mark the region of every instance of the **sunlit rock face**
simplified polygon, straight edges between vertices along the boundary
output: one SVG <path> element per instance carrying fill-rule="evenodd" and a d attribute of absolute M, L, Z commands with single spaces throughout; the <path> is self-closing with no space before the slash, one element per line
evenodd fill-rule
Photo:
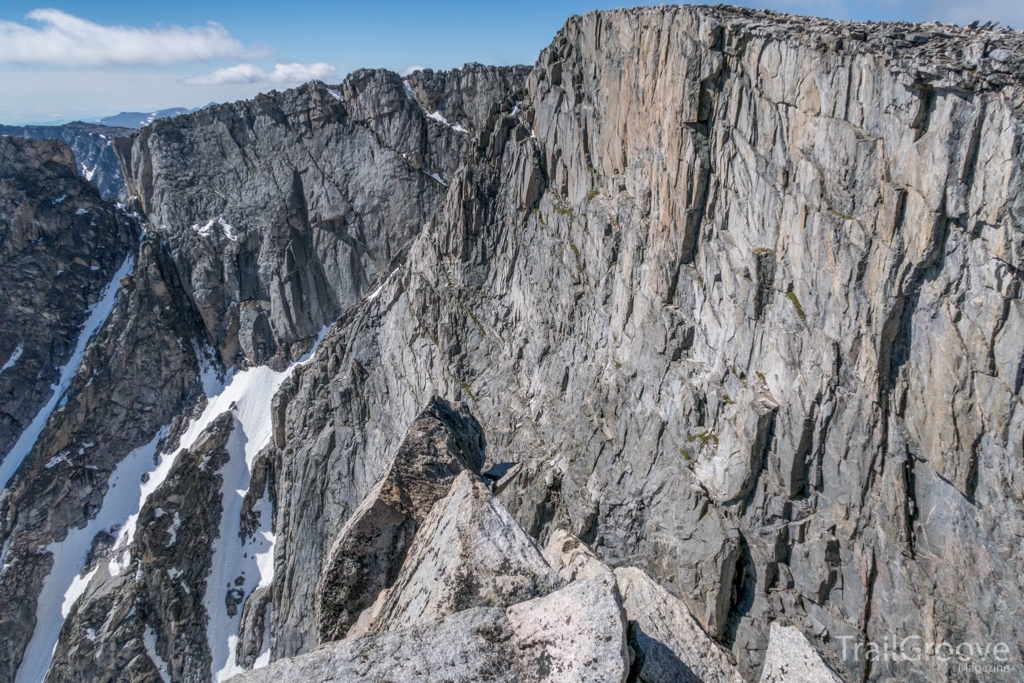
<path fill-rule="evenodd" d="M 911 663 L 852 656 L 842 645 L 916 636 L 923 642 L 1006 642 L 1009 660 L 1024 663 L 1020 537 L 1024 536 L 1024 306 L 1021 302 L 1024 237 L 1024 37 L 1008 28 L 843 23 L 733 8 L 661 7 L 590 13 L 570 19 L 531 69 L 472 66 L 446 73 L 359 71 L 336 87 L 317 83 L 156 123 L 116 145 L 147 233 L 110 315 L 3 499 L 6 551 L 0 590 L 21 611 L 0 629 L 30 622 L 34 600 L 57 612 L 56 662 L 99 651 L 102 671 L 129 671 L 128 680 L 210 680 L 283 659 L 278 667 L 349 665 L 376 647 L 400 657 L 406 644 L 430 643 L 430 628 L 389 622 L 374 632 L 362 598 L 345 604 L 340 627 L 324 629 L 323 587 L 347 572 L 335 548 L 386 478 L 407 433 L 435 396 L 463 405 L 480 427 L 482 458 L 429 481 L 521 463 L 500 494 L 502 529 L 513 520 L 546 551 L 545 562 L 571 584 L 521 592 L 521 602 L 436 603 L 437 636 L 459 634 L 495 654 L 526 629 L 544 643 L 546 615 L 525 605 L 618 604 L 631 681 L 678 670 L 686 641 L 711 654 L 696 670 L 727 679 L 785 675 L 786 652 L 799 652 L 809 674 L 853 680 L 956 680 L 955 663 L 932 656 Z M 74 559 L 87 573 L 55 589 L 42 583 L 63 539 L 104 514 L 119 522 Z M 202 601 L 164 579 L 176 511 L 175 540 L 209 568 Z M 131 485 L 133 521 L 115 516 L 130 466 L 150 442 L 148 474 L 160 490 Z M 0 664 L 10 677 L 38 635 L 19 632 L 0 649 Z M 425 515 L 419 510 L 387 556 L 408 558 Z M 477 529 L 459 513 L 430 510 L 449 529 Z M 418 565 L 448 573 L 459 561 L 431 556 Z M 664 591 L 672 608 L 635 612 Z M 388 614 L 410 614 L 404 588 Z M 435 585 L 410 569 L 402 586 Z M 64 664 L 50 670 L 50 680 L 73 680 Z M 227 441 L 207 431 L 223 415 Z M 128 357 L 124 334 L 146 341 Z M 106 626 L 81 633 L 82 618 Z M 367 634 L 337 642 L 351 627 Z"/>

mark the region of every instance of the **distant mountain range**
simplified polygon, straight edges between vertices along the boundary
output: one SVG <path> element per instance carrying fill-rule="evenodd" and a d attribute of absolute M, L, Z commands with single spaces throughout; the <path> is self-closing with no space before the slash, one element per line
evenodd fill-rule
<path fill-rule="evenodd" d="M 34 139 L 57 138 L 67 143 L 75 155 L 80 175 L 96 184 L 103 198 L 110 201 L 124 198 L 125 182 L 111 144 L 115 138 L 128 136 L 134 131 L 158 119 L 190 113 L 217 104 L 212 102 L 202 107 L 190 109 L 178 107 L 149 112 L 124 112 L 111 116 L 60 124 L 12 126 L 0 125 L 0 135 Z"/>
<path fill-rule="evenodd" d="M 212 102 L 204 106 L 190 109 L 178 107 L 144 113 L 145 112 L 124 112 L 111 116 L 89 120 L 89 122 L 112 127 L 124 127 L 138 129 L 158 119 L 176 116 L 193 112 L 217 104 Z"/>

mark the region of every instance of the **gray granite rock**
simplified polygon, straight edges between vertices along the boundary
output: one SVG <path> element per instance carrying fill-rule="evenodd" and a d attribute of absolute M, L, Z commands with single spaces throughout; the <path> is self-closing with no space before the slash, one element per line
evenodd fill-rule
<path fill-rule="evenodd" d="M 382 593 L 365 618 L 363 629 L 352 629 L 357 632 L 395 631 L 402 628 L 440 620 L 449 615 L 473 607 L 504 607 L 545 595 L 562 587 L 565 582 L 545 561 L 535 543 L 516 522 L 477 474 L 465 469 L 455 480 L 448 495 L 437 503 L 418 531 L 394 583 Z"/>
<path fill-rule="evenodd" d="M 1024 266 L 1024 95 L 1021 32 L 993 27 L 836 22 L 739 8 L 685 6 L 594 12 L 570 19 L 529 72 L 468 67 L 458 74 L 357 72 L 336 88 L 318 83 L 157 123 L 118 145 L 130 187 L 149 221 L 150 275 L 135 277 L 88 364 L 62 411 L 3 500 L 3 534 L 17 563 L 0 572 L 0 592 L 13 608 L 0 618 L 3 672 L 13 671 L 48 558 L 36 549 L 93 514 L 111 465 L 189 407 L 198 363 L 190 341 L 208 336 L 225 366 L 285 365 L 308 352 L 323 326 L 337 322 L 273 400 L 273 447 L 264 454 L 276 536 L 269 657 L 281 661 L 317 647 L 317 588 L 335 539 L 381 478 L 423 406 L 435 395 L 466 403 L 479 421 L 494 461 L 523 463 L 499 499 L 540 544 L 564 528 L 612 567 L 637 566 L 684 604 L 706 633 L 731 651 L 741 675 L 752 681 L 765 662 L 772 623 L 800 624 L 824 661 L 846 680 L 945 680 L 957 676 L 948 663 L 843 659 L 841 643 L 916 633 L 933 640 L 1007 642 L 1015 661 L 1024 661 L 1020 535 L 1024 535 L 1021 270 Z M 100 433 L 103 453 L 45 470 L 46 462 Z M 123 334 L 147 344 L 134 366 L 114 342 Z M 167 357 L 173 368 L 156 372 L 152 359 Z"/>
<path fill-rule="evenodd" d="M 342 529 L 332 547 L 317 589 L 318 629 L 320 642 L 343 638 L 362 612 L 372 606 L 379 593 L 400 581 L 400 572 L 421 526 L 425 524 L 437 501 L 444 499 L 462 471 L 478 476 L 484 460 L 484 439 L 480 426 L 462 404 L 453 405 L 435 396 L 410 428 L 399 450 L 378 483 Z M 428 537 L 436 531 L 436 520 L 427 531 Z"/>
<path fill-rule="evenodd" d="M 797 627 L 784 626 L 776 622 L 771 625 L 769 643 L 759 683 L 843 683 L 841 679 L 822 661 L 820 656 Z"/>
<path fill-rule="evenodd" d="M 356 638 L 329 643 L 313 651 L 230 679 L 234 683 L 344 683 L 368 680 L 435 683 L 490 681 L 500 683 L 619 683 L 625 681 L 628 665 L 622 609 L 613 581 L 581 580 L 545 597 L 522 602 L 505 610 L 491 607 L 473 607 L 451 615 L 442 620 L 393 631 L 366 634 Z"/>
<path fill-rule="evenodd" d="M 74 155 L 78 173 L 81 177 L 95 185 L 104 201 L 127 200 L 126 184 L 113 145 L 116 138 L 130 134 L 132 129 L 77 121 L 59 126 L 14 126 L 0 125 L 0 135 L 30 139 L 57 139 L 66 143 Z"/>
<path fill-rule="evenodd" d="M 620 568 L 615 570 L 615 578 L 630 625 L 630 643 L 637 653 L 633 668 L 640 683 L 742 683 L 743 679 L 730 661 L 722 646 L 707 635 L 689 612 L 684 603 L 661 587 L 642 570 L 635 568 Z"/>

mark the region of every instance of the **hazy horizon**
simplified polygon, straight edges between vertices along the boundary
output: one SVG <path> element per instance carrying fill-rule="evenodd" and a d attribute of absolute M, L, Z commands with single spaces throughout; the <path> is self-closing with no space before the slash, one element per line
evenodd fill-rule
<path fill-rule="evenodd" d="M 498 65 L 531 64 L 568 17 L 591 10 L 648 4 L 635 3 L 523 0 L 512 11 L 506 3 L 453 1 L 429 5 L 398 0 L 367 6 L 346 2 L 326 7 L 304 0 L 288 3 L 227 1 L 213 6 L 191 0 L 166 5 L 78 0 L 55 3 L 44 10 L 35 1 L 11 0 L 0 8 L 0 123 L 8 125 L 46 125 L 111 116 L 126 111 L 148 112 L 176 107 L 191 108 L 252 97 L 261 92 L 292 87 L 314 78 L 335 84 L 355 69 L 382 67 L 402 73 L 418 67 L 450 69 L 473 61 Z M 736 4 L 839 19 L 929 21 L 965 24 L 973 20 L 996 21 L 1014 27 L 1024 26 L 1024 4 L 1013 0 L 986 0 L 973 4 L 941 0 L 846 1 L 774 0 Z"/>

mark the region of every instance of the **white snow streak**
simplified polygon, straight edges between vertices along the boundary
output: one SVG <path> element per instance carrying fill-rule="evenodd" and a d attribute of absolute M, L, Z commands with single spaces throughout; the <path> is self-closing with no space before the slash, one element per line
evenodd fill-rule
<path fill-rule="evenodd" d="M 170 676 L 167 663 L 156 653 L 156 642 L 157 638 L 156 634 L 151 627 L 147 623 L 144 635 L 144 644 L 149 657 L 156 667 L 163 682 L 170 683 Z"/>
<path fill-rule="evenodd" d="M 62 621 L 66 619 L 72 608 L 77 601 L 85 591 L 89 582 L 98 570 L 95 566 L 91 571 L 83 575 L 82 574 L 76 575 L 65 593 L 61 608 L 61 613 Z"/>
<path fill-rule="evenodd" d="M 448 126 L 457 132 L 468 133 L 469 131 L 459 124 L 451 124 L 444 115 L 443 115 L 438 111 L 426 115 L 430 118 L 443 124 Z"/>
<path fill-rule="evenodd" d="M 403 79 L 403 86 L 406 93 L 409 98 L 418 104 L 419 104 L 422 109 L 422 105 L 419 100 L 418 96 L 413 88 L 410 84 L 407 79 Z"/>
<path fill-rule="evenodd" d="M 271 437 L 271 401 L 278 388 L 297 366 L 308 361 L 329 329 L 323 327 L 310 353 L 281 373 L 262 366 L 228 376 L 225 384 L 217 381 L 212 368 L 204 368 L 203 384 L 208 393 L 208 404 L 201 416 L 190 424 L 173 453 L 157 454 L 157 448 L 168 432 L 166 426 L 149 443 L 130 452 L 114 470 L 100 512 L 83 528 L 70 530 L 66 538 L 47 547 L 54 557 L 53 569 L 45 579 L 36 610 L 37 622 L 14 683 L 40 683 L 47 673 L 64 620 L 86 589 L 96 569 L 81 575 L 93 539 L 100 530 L 118 531 L 108 569 L 113 576 L 127 569 L 138 517 L 149 496 L 163 483 L 174 461 L 173 455 L 192 446 L 202 431 L 222 412 L 232 411 L 235 422 L 227 447 L 231 459 L 221 468 L 223 512 L 218 536 L 213 545 L 213 566 L 204 603 L 210 617 L 207 627 L 215 681 L 221 681 L 241 671 L 234 659 L 242 604 L 234 617 L 227 616 L 222 585 L 235 588 L 234 579 L 240 576 L 245 580 L 238 587 L 247 596 L 257 587 L 270 585 L 273 579 L 273 535 L 270 530 L 272 512 L 266 499 L 259 500 L 260 529 L 243 543 L 238 536 L 242 500 L 249 486 L 252 465 L 258 452 Z M 79 366 L 87 344 L 112 311 L 119 283 L 134 265 L 130 256 L 102 295 L 82 331 L 76 351 L 63 369 L 53 397 L 33 422 L 0 467 L 5 482 L 29 452 L 46 421 L 62 397 Z M 169 680 L 166 663 L 155 653 L 156 635 L 147 624 L 145 647 L 165 682 Z M 257 667 L 269 663 L 269 625 Z M 180 521 L 176 513 L 171 528 L 172 544 Z M 229 238 L 231 226 L 219 221 Z M 0 558 L 1 569 L 6 556 L 6 546 Z"/>
<path fill-rule="evenodd" d="M 24 348 L 24 344 L 20 343 L 6 363 L 0 368 L 0 372 L 6 371 L 6 370 L 15 365 L 20 358 L 23 353 Z"/>
<path fill-rule="evenodd" d="M 167 547 L 173 546 L 176 542 L 176 536 L 181 524 L 180 513 L 176 511 L 173 516 L 172 523 L 168 530 L 170 537 Z"/>
<path fill-rule="evenodd" d="M 93 540 L 98 532 L 107 531 L 124 525 L 136 508 L 139 499 L 130 492 L 139 490 L 142 476 L 153 469 L 154 459 L 160 441 L 167 433 L 162 429 L 150 442 L 132 451 L 116 467 L 109 480 L 109 489 L 97 516 L 80 529 L 71 529 L 63 541 L 50 544 L 46 549 L 54 555 L 53 569 L 45 579 L 36 607 L 37 622 L 16 677 L 16 683 L 40 683 L 46 675 L 64 619 L 86 587 L 94 569 L 85 577 L 80 576 Z M 150 483 L 155 478 L 151 472 Z M 144 489 L 148 484 L 141 484 Z M 165 456 L 164 461 L 171 460 Z"/>
<path fill-rule="evenodd" d="M 203 414 L 191 425 L 182 438 L 182 447 L 189 447 L 210 422 L 228 409 L 234 415 L 234 427 L 226 446 L 230 459 L 219 471 L 223 478 L 221 490 L 223 507 L 218 538 L 214 541 L 212 569 L 208 578 L 204 604 L 208 614 L 207 635 L 212 658 L 213 681 L 222 681 L 244 670 L 234 661 L 242 604 L 233 618 L 228 615 L 225 604 L 226 591 L 238 588 L 247 597 L 258 586 L 270 585 L 273 578 L 273 555 L 274 535 L 270 532 L 271 516 L 269 507 L 261 500 L 257 508 L 261 512 L 259 528 L 253 537 L 243 542 L 239 537 L 239 525 L 242 503 L 249 486 L 252 467 L 257 454 L 271 438 L 271 400 L 283 381 L 288 378 L 296 367 L 309 359 L 328 330 L 324 326 L 311 352 L 281 373 L 263 365 L 229 377 L 228 382 L 219 395 L 211 397 Z M 236 585 L 239 576 L 243 581 Z"/>
<path fill-rule="evenodd" d="M 70 358 L 61 369 L 58 383 L 52 386 L 53 393 L 49 401 L 43 407 L 32 422 L 22 433 L 19 439 L 0 464 L 0 485 L 5 487 L 30 452 L 49 418 L 63 398 L 66 391 L 80 366 L 86 347 L 108 318 L 115 305 L 121 279 L 131 272 L 134 262 L 132 257 L 128 256 L 109 284 L 104 289 L 97 304 L 91 308 L 90 313 L 79 335 L 76 347 Z"/>

